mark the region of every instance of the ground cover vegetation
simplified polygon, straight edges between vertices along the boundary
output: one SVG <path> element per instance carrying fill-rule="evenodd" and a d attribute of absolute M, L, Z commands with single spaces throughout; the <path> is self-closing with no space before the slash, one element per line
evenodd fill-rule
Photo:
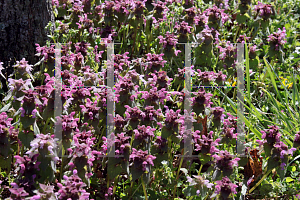
<path fill-rule="evenodd" d="M 300 0 L 255 1 L 247 0 L 232 1 L 184 0 L 118 0 L 107 1 L 99 0 L 51 0 L 56 18 L 55 24 L 49 23 L 47 27 L 56 26 L 46 46 L 36 45 L 36 55 L 41 60 L 37 63 L 28 63 L 24 58 L 14 64 L 14 73 L 7 81 L 9 89 L 0 105 L 0 199 L 95 199 L 266 199 L 270 198 L 287 199 L 300 199 L 300 151 L 299 74 L 300 58 L 299 54 Z M 108 47 L 114 41 L 114 99 L 115 103 L 114 130 L 115 142 L 107 138 L 107 104 L 111 88 L 99 86 L 107 85 L 108 67 Z M 237 111 L 237 43 L 243 43 L 245 48 L 245 73 L 244 112 Z M 55 44 L 61 44 L 61 81 L 66 87 L 61 87 L 62 116 L 54 119 L 55 93 Z M 198 86 L 191 89 L 191 112 L 185 112 L 185 43 L 193 43 L 191 50 L 191 86 Z M 244 157 L 237 153 L 237 137 L 245 134 Z M 192 157 L 184 157 L 184 146 L 188 136 L 192 138 Z M 55 137 L 54 128 L 59 118 L 62 123 L 62 140 Z M 106 157 L 113 143 L 117 157 Z M 244 121 L 244 132 L 238 132 L 238 118 Z M 193 129 L 185 129 L 186 123 L 192 123 Z M 3 68 L 0 62 L 0 73 Z"/>

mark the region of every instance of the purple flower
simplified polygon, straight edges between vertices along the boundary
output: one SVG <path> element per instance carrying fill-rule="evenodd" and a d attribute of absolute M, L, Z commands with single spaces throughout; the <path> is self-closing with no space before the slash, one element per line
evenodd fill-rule
<path fill-rule="evenodd" d="M 79 178 L 77 174 L 77 170 L 73 170 L 73 175 L 69 176 L 71 177 L 64 176 L 63 178 L 65 179 L 61 182 L 64 184 L 58 183 L 57 184 L 59 190 L 57 193 L 58 199 L 71 199 L 88 200 L 89 198 L 89 193 L 83 188 L 87 185 L 86 184 L 82 182 L 81 178 Z"/>
<path fill-rule="evenodd" d="M 6 132 L 7 131 L 6 129 L 11 127 L 12 126 L 11 124 L 11 120 L 12 122 L 13 118 L 8 118 L 7 114 L 4 112 L 3 111 L 0 115 L 0 134 L 2 134 Z"/>
<path fill-rule="evenodd" d="M 165 111 L 165 127 L 168 129 L 174 130 L 176 132 L 177 129 L 178 131 L 178 124 L 184 122 L 180 119 L 181 117 L 181 115 L 179 114 L 181 110 L 179 109 L 175 112 L 171 109 L 170 109 L 166 106 L 164 107 L 168 110 Z"/>
<path fill-rule="evenodd" d="M 154 106 L 146 106 L 143 112 L 143 121 L 146 122 L 152 122 L 154 120 L 158 120 L 156 119 L 160 116 L 162 116 L 161 109 L 156 110 L 155 111 Z"/>
<path fill-rule="evenodd" d="M 152 4 L 154 7 L 154 12 L 155 10 L 154 15 L 154 17 L 157 18 L 161 18 L 163 17 L 163 13 L 165 10 L 169 10 L 168 9 L 166 6 L 166 4 L 168 3 L 164 2 L 158 0 L 156 3 L 152 3 Z"/>
<path fill-rule="evenodd" d="M 198 92 L 194 92 L 192 93 L 196 96 L 194 97 L 192 97 L 192 104 L 193 106 L 197 105 L 197 104 L 202 106 L 203 105 L 207 106 L 205 107 L 210 107 L 211 104 L 213 104 L 210 100 L 210 99 L 213 95 L 210 93 L 206 93 L 204 89 L 204 88 L 201 87 Z"/>
<path fill-rule="evenodd" d="M 15 61 L 18 63 L 12 66 L 15 67 L 20 75 L 31 75 L 31 71 L 33 70 L 32 67 L 34 65 L 29 65 L 27 60 L 26 62 L 24 57 L 21 61 Z"/>
<path fill-rule="evenodd" d="M 226 45 L 225 43 L 225 48 L 221 47 L 223 46 L 218 46 L 219 50 L 220 48 L 220 53 L 219 58 L 223 61 L 225 65 L 223 66 L 231 67 L 235 67 L 236 65 L 236 61 L 235 61 L 237 57 L 237 49 L 234 45 L 229 42 L 231 41 L 227 41 Z"/>
<path fill-rule="evenodd" d="M 129 120 L 137 121 L 143 117 L 144 116 L 145 116 L 143 112 L 137 107 L 132 108 L 127 105 L 123 106 L 127 109 L 125 112 L 126 118 L 127 120 L 131 119 Z"/>
<path fill-rule="evenodd" d="M 34 91 L 30 88 L 29 90 L 23 91 L 25 93 L 24 97 L 21 102 L 22 102 L 22 106 L 21 110 L 22 112 L 22 116 L 27 115 L 27 116 L 33 113 L 34 114 L 33 118 L 35 118 L 35 112 L 36 114 L 35 105 L 37 102 L 37 95 L 38 93 Z"/>
<path fill-rule="evenodd" d="M 194 178 L 192 178 L 189 176 L 187 176 L 187 182 L 191 183 L 189 185 L 189 186 L 193 186 L 199 188 L 199 186 L 202 190 L 203 186 L 204 186 L 210 189 L 212 189 L 213 184 L 214 185 L 213 183 L 209 183 L 209 180 L 204 180 L 206 179 L 202 176 L 193 175 Z"/>
<path fill-rule="evenodd" d="M 158 71 L 157 72 L 162 68 L 165 66 L 164 65 L 167 61 L 166 62 L 163 58 L 164 54 L 153 54 L 149 53 L 145 55 L 147 56 L 145 68 L 146 70 L 150 70 L 152 72 Z"/>
<path fill-rule="evenodd" d="M 142 14 L 143 14 L 145 9 L 146 9 L 145 4 L 145 2 L 148 0 L 139 1 L 141 0 L 135 0 L 131 2 L 132 6 L 130 10 L 133 10 L 133 12 L 137 18 L 141 18 Z"/>
<path fill-rule="evenodd" d="M 234 165 L 237 166 L 238 166 L 238 160 L 239 162 L 240 158 L 233 158 L 233 154 L 232 156 L 228 151 L 224 150 L 226 151 L 220 151 L 218 156 L 217 154 L 211 156 L 216 159 L 216 166 L 221 170 L 224 172 L 231 173 Z"/>
<path fill-rule="evenodd" d="M 200 13 L 202 11 L 198 10 L 198 12 L 199 14 L 196 15 L 194 19 L 196 27 L 195 33 L 199 33 L 205 26 L 206 25 L 208 24 L 208 16 L 205 15 L 205 13 Z"/>
<path fill-rule="evenodd" d="M 216 5 L 220 8 L 223 8 L 224 6 L 224 9 L 228 9 L 229 8 L 228 1 L 230 0 L 216 0 L 214 1 Z"/>
<path fill-rule="evenodd" d="M 296 151 L 296 148 L 294 148 L 288 149 L 288 146 L 281 141 L 277 142 L 274 146 L 276 148 L 277 152 L 280 152 L 280 158 L 283 159 L 290 154 L 291 155 L 293 155 L 293 151 Z"/>
<path fill-rule="evenodd" d="M 215 73 L 216 77 L 216 79 L 215 79 L 217 84 L 219 85 L 223 84 L 223 83 L 226 79 L 227 76 L 226 75 L 221 72 L 223 71 L 219 71 L 216 75 Z"/>
<path fill-rule="evenodd" d="M 38 155 L 36 154 L 31 158 L 26 155 L 25 155 L 22 157 L 15 155 L 14 158 L 16 159 L 15 164 L 16 167 L 20 174 L 25 176 L 28 177 L 32 177 L 36 172 L 40 170 L 38 167 L 41 162 L 37 161 L 37 159 Z"/>
<path fill-rule="evenodd" d="M 211 83 L 210 82 L 214 81 L 216 77 L 215 73 L 212 71 L 208 72 L 210 71 L 201 72 L 201 70 L 199 69 L 197 69 L 198 73 L 199 80 L 201 81 L 203 85 L 207 85 Z"/>
<path fill-rule="evenodd" d="M 74 7 L 71 7 L 70 11 L 74 13 L 74 15 L 78 16 L 79 15 L 84 12 L 83 7 L 84 9 L 84 6 L 82 2 L 83 1 L 78 1 L 74 3 L 73 6 Z"/>
<path fill-rule="evenodd" d="M 97 107 L 97 103 L 96 99 L 93 103 L 88 97 L 87 100 L 85 107 L 84 105 L 80 105 L 80 107 L 82 110 L 82 111 L 84 114 L 85 119 L 87 119 L 88 121 L 88 119 L 92 120 L 98 116 L 99 115 L 98 112 L 100 108 L 101 107 Z"/>
<path fill-rule="evenodd" d="M 208 136 L 202 135 L 199 136 L 197 131 L 196 131 L 193 136 L 194 136 L 195 146 L 196 147 L 195 151 L 200 151 L 199 153 L 205 154 L 209 154 L 208 153 L 212 155 L 219 152 L 219 150 L 215 147 L 217 146 L 221 139 L 219 138 L 214 141 L 212 136 L 213 132 L 213 131 L 210 132 Z"/>
<path fill-rule="evenodd" d="M 207 16 L 209 17 L 208 20 L 208 22 L 214 25 L 216 25 L 220 23 L 221 20 L 222 24 L 223 24 L 229 19 L 229 15 L 225 13 L 224 14 L 224 9 L 220 9 L 215 5 L 211 8 L 206 9 L 203 13 Z"/>
<path fill-rule="evenodd" d="M 185 69 L 184 68 L 182 69 L 178 68 L 178 74 L 175 74 L 175 78 L 176 77 L 180 80 L 184 80 Z"/>
<path fill-rule="evenodd" d="M 123 130 L 125 123 L 125 121 L 123 117 L 118 114 L 117 114 L 115 118 L 115 124 L 116 130 L 121 131 Z"/>
<path fill-rule="evenodd" d="M 228 117 L 228 118 L 224 120 L 224 126 L 230 127 L 230 128 L 232 127 L 236 129 L 237 123 L 237 117 L 235 117 L 229 113 L 227 113 Z"/>
<path fill-rule="evenodd" d="M 177 57 L 177 54 L 181 52 L 180 50 L 175 50 L 176 46 L 176 45 L 178 42 L 178 40 L 174 33 L 170 33 L 169 30 L 166 34 L 165 38 L 162 36 L 158 36 L 158 39 L 160 39 L 160 44 L 163 44 L 163 48 L 164 47 L 166 52 L 170 52 L 173 48 L 174 52 L 174 53 Z"/>
<path fill-rule="evenodd" d="M 93 20 L 89 19 L 88 18 L 86 13 L 84 13 L 84 17 L 79 15 L 79 23 L 77 22 L 76 24 L 78 25 L 78 29 L 82 29 L 81 28 L 89 30 L 92 26 L 93 28 L 94 23 L 93 25 Z"/>
<path fill-rule="evenodd" d="M 294 143 L 294 147 L 296 148 L 300 146 L 300 132 L 297 132 L 299 133 L 295 134 Z"/>
<path fill-rule="evenodd" d="M 116 154 L 119 155 L 124 154 L 125 147 L 130 148 L 130 144 L 129 142 L 130 138 L 129 136 L 125 136 L 125 133 L 120 133 L 122 134 L 117 134 L 117 136 L 115 140 L 115 142 Z"/>
<path fill-rule="evenodd" d="M 148 85 L 155 85 L 159 88 L 157 89 L 161 89 L 163 88 L 167 89 L 168 86 L 170 86 L 171 82 L 173 79 L 168 77 L 167 74 L 167 72 L 163 71 L 158 71 L 160 72 L 151 73 L 153 74 L 149 75 L 146 76 L 148 81 L 147 82 Z M 149 77 L 153 76 L 152 77 L 152 78 Z"/>
<path fill-rule="evenodd" d="M 46 85 L 36 86 L 35 89 L 37 91 L 38 95 L 40 98 L 45 97 L 49 97 L 49 96 L 52 92 L 54 89 L 51 85 L 47 84 L 49 85 Z"/>
<path fill-rule="evenodd" d="M 258 4 L 256 5 L 254 9 L 261 18 L 265 20 L 269 19 L 271 15 L 273 15 L 276 13 L 273 13 L 272 8 L 273 7 L 269 4 L 264 4 L 259 1 L 258 0 Z"/>
<path fill-rule="evenodd" d="M 163 47 L 166 48 L 170 49 L 171 48 L 176 47 L 177 41 L 178 41 L 174 34 L 174 33 L 167 32 L 166 35 L 165 39 L 163 36 L 158 36 L 158 39 L 160 39 L 160 42 L 158 43 L 163 44 Z"/>
<path fill-rule="evenodd" d="M 138 129 L 133 130 L 133 131 L 135 134 L 135 139 L 136 139 L 140 141 L 145 140 L 147 143 L 152 135 L 153 138 L 155 135 L 154 136 L 154 131 L 157 129 L 153 128 L 152 128 L 149 126 L 145 127 L 144 125 L 142 126 L 138 126 Z"/>
<path fill-rule="evenodd" d="M 111 148 L 115 143 L 115 154 L 118 155 L 123 155 L 127 147 L 128 151 L 129 150 L 131 146 L 130 145 L 130 138 L 129 136 L 125 136 L 125 133 L 122 132 L 116 136 L 112 133 L 111 138 L 102 137 L 103 143 L 102 147 L 102 151 L 98 152 L 94 152 L 99 155 L 102 155 L 100 154 L 106 155 L 107 153 L 108 148 Z M 119 158 L 117 155 L 116 158 Z M 112 138 L 114 139 L 111 139 Z"/>
<path fill-rule="evenodd" d="M 261 131 L 262 135 L 262 139 L 265 139 L 267 143 L 271 144 L 273 146 L 274 142 L 275 143 L 281 142 L 280 141 L 281 134 L 279 132 L 279 127 L 275 125 L 273 126 L 268 125 L 269 129 L 267 129 L 263 131 Z"/>
<path fill-rule="evenodd" d="M 85 137 L 84 139 L 81 135 L 85 133 L 78 133 L 73 136 L 73 138 L 74 144 L 72 148 L 72 153 L 73 154 L 69 155 L 75 162 L 76 165 L 76 158 L 85 158 L 86 162 L 85 165 L 87 165 L 92 166 L 95 159 L 95 154 L 97 154 L 98 153 L 94 151 L 93 152 L 91 147 L 94 145 L 94 141 L 96 138 Z"/>
<path fill-rule="evenodd" d="M 127 10 L 127 6 L 129 3 L 130 2 L 126 0 L 124 1 L 116 1 L 116 4 L 114 5 L 114 9 L 116 13 L 122 13 L 120 14 L 124 13 L 128 15 L 129 15 L 129 11 Z"/>
<path fill-rule="evenodd" d="M 163 88 L 159 90 L 158 89 L 157 87 L 153 87 L 149 92 L 147 91 L 142 91 L 138 92 L 138 94 L 142 94 L 142 99 L 145 99 L 145 105 L 151 105 L 156 106 L 160 103 L 164 104 L 164 100 L 169 100 L 169 96 L 170 96 L 166 90 L 166 88 Z"/>
<path fill-rule="evenodd" d="M 175 23 L 177 24 L 173 27 L 177 29 L 178 34 L 183 35 L 187 35 L 185 34 L 191 33 L 191 29 L 192 27 L 188 25 L 188 23 L 184 21 L 183 21 L 179 24 Z"/>
<path fill-rule="evenodd" d="M 283 45 L 288 41 L 284 40 L 286 39 L 286 30 L 284 26 L 282 32 L 280 28 L 278 28 L 278 31 L 268 36 L 269 38 L 267 40 L 271 46 L 271 48 L 274 48 L 275 46 L 275 51 L 279 51 L 279 48 L 283 47 L 281 46 Z"/>
<path fill-rule="evenodd" d="M 23 187 L 19 188 L 9 188 L 9 190 L 11 193 L 11 198 L 17 200 L 25 199 L 23 198 L 29 195 L 26 191 L 25 191 Z"/>
<path fill-rule="evenodd" d="M 40 188 L 39 189 L 38 191 L 37 189 L 37 195 L 33 196 L 31 199 L 31 200 L 48 199 L 52 198 L 56 198 L 55 194 L 54 193 L 54 186 L 50 185 L 46 185 L 39 183 Z"/>
<path fill-rule="evenodd" d="M 40 151 L 42 151 L 46 150 L 51 157 L 55 164 L 59 159 L 56 154 L 55 150 L 57 146 L 56 142 L 57 142 L 58 139 L 57 138 L 53 139 L 53 136 L 51 136 L 47 134 L 38 134 L 34 140 L 30 142 L 31 149 L 25 153 L 27 154 L 31 157 L 32 157 L 37 154 L 40 154 Z"/>
<path fill-rule="evenodd" d="M 256 51 L 258 51 L 256 48 L 258 47 L 255 45 L 252 46 L 250 46 L 249 49 L 249 58 L 251 59 L 255 59 L 256 55 Z"/>
<path fill-rule="evenodd" d="M 244 35 L 240 35 L 238 39 L 237 38 L 237 43 L 241 43 L 244 44 L 245 42 L 245 38 L 246 40 L 246 41 L 248 44 L 251 37 L 246 37 L 246 34 L 242 34 Z"/>
<path fill-rule="evenodd" d="M 237 133 L 234 133 L 235 129 L 236 130 L 235 128 L 231 128 L 226 126 L 225 125 L 221 133 L 223 135 L 224 135 L 225 140 L 230 141 L 233 139 L 236 139 L 237 137 Z"/>
<path fill-rule="evenodd" d="M 118 99 L 117 102 L 121 102 L 122 104 L 126 103 L 129 104 L 129 100 L 133 101 L 137 96 L 136 91 L 137 93 L 139 85 L 135 85 L 132 81 L 132 78 L 129 76 L 125 76 L 123 77 L 119 76 L 119 80 L 115 85 L 115 93 Z"/>
<path fill-rule="evenodd" d="M 75 47 L 76 48 L 75 52 L 78 53 L 80 52 L 83 56 L 86 56 L 87 55 L 87 51 L 90 45 L 91 44 L 84 41 L 82 41 L 77 43 L 76 42 Z"/>
<path fill-rule="evenodd" d="M 217 185 L 215 186 L 216 190 L 217 195 L 218 194 L 222 194 L 221 195 L 225 200 L 231 193 L 235 194 L 237 193 L 236 190 L 236 189 L 238 186 L 231 182 L 229 178 L 226 176 L 221 179 L 223 180 L 216 181 Z"/>
<path fill-rule="evenodd" d="M 157 136 L 155 142 L 154 140 L 154 144 L 153 145 L 157 148 L 162 150 L 166 150 L 168 146 L 167 141 L 167 139 L 160 137 L 162 136 Z"/>
<path fill-rule="evenodd" d="M 197 38 L 199 42 L 204 43 L 206 45 L 211 45 L 213 41 L 214 38 L 216 44 L 219 40 L 218 36 L 220 35 L 218 31 L 216 29 L 212 28 L 211 28 L 207 25 L 205 25 L 205 27 L 201 32 L 196 35 L 196 39 Z"/>
<path fill-rule="evenodd" d="M 18 98 L 24 95 L 24 92 L 22 91 L 28 90 L 30 85 L 31 85 L 31 79 L 26 79 L 25 81 L 22 79 L 16 80 L 9 78 L 8 81 L 8 86 L 13 93 L 14 97 L 14 99 Z"/>
<path fill-rule="evenodd" d="M 130 158 L 131 159 L 134 161 L 135 167 L 136 168 L 140 168 L 141 166 L 144 172 L 146 171 L 146 167 L 150 165 L 154 166 L 153 160 L 157 158 L 156 157 L 148 154 L 148 151 L 137 150 L 134 148 L 132 148 L 133 152 L 131 153 Z M 148 170 L 147 170 L 148 172 L 150 171 Z"/>
<path fill-rule="evenodd" d="M 46 46 L 42 47 L 41 48 L 39 44 L 35 44 L 36 46 L 36 50 L 38 53 L 37 52 L 36 56 L 40 56 L 43 55 L 44 57 L 44 63 L 47 64 L 48 62 L 53 63 L 55 58 L 55 45 L 52 45 L 49 47 Z"/>
<path fill-rule="evenodd" d="M 190 23 L 188 24 L 193 24 L 194 22 L 194 20 L 196 16 L 197 9 L 194 7 L 192 7 L 188 9 L 185 9 L 186 17 L 187 19 L 186 20 Z"/>
<path fill-rule="evenodd" d="M 225 116 L 224 114 L 223 114 L 225 110 L 223 108 L 219 107 L 215 107 L 211 109 L 212 111 L 212 115 L 213 113 L 214 117 L 213 119 L 223 121 Z"/>
<path fill-rule="evenodd" d="M 287 165 L 285 163 L 281 163 L 280 168 L 281 166 L 281 170 L 284 170 L 284 167 Z"/>
<path fill-rule="evenodd" d="M 129 65 L 130 65 L 130 61 L 128 59 L 130 58 L 127 56 L 129 53 L 130 52 L 126 52 L 123 54 L 118 54 L 114 55 L 114 66 L 115 70 L 119 71 L 117 72 L 122 72 L 124 70 L 128 69 Z"/>

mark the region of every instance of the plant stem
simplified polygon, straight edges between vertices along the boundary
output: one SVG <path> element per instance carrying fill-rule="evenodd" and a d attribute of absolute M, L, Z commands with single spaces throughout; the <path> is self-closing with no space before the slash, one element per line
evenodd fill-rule
<path fill-rule="evenodd" d="M 203 165 L 202 163 L 198 172 L 198 177 L 200 175 Z"/>
<path fill-rule="evenodd" d="M 178 170 L 176 178 L 176 182 L 174 188 L 173 198 L 175 198 L 175 196 L 177 188 L 177 184 L 178 180 L 181 167 L 183 162 L 183 157 L 184 159 L 183 154 L 184 149 L 182 149 L 181 155 L 182 155 Z"/>
<path fill-rule="evenodd" d="M 46 128 L 48 124 L 50 119 L 52 118 L 50 117 L 46 120 L 45 127 L 43 128 L 43 132 L 41 133 L 45 134 Z"/>
<path fill-rule="evenodd" d="M 58 182 L 61 182 L 63 175 L 63 163 L 64 151 L 63 144 L 62 147 L 62 152 L 61 163 L 60 176 L 60 181 Z"/>
<path fill-rule="evenodd" d="M 258 183 L 249 190 L 248 194 L 250 194 L 259 184 L 260 186 L 260 184 L 269 174 L 274 168 L 272 169 L 270 169 L 261 179 Z M 276 168 L 278 168 L 277 166 Z"/>
<path fill-rule="evenodd" d="M 147 195 L 147 194 L 144 182 L 143 177 L 142 175 L 141 179 L 144 193 L 145 197 L 146 200 L 148 200 Z"/>
<path fill-rule="evenodd" d="M 114 181 L 113 193 L 113 197 L 114 197 L 116 189 L 116 186 L 118 182 L 119 175 L 117 175 Z"/>
<path fill-rule="evenodd" d="M 131 180 L 131 184 L 129 193 L 131 196 L 133 185 L 132 177 L 130 175 Z M 132 196 L 133 196 L 133 195 L 132 194 Z M 129 197 L 129 199 L 130 199 L 130 198 Z"/>
<path fill-rule="evenodd" d="M 234 40 L 232 41 L 236 41 L 237 36 L 241 28 L 241 26 L 239 26 L 234 37 Z"/>

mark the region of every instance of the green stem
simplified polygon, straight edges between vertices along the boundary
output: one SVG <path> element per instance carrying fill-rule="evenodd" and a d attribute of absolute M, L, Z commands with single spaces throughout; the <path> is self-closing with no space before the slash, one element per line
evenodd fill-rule
<path fill-rule="evenodd" d="M 143 179 L 143 175 L 141 178 L 141 179 L 144 193 L 145 197 L 146 200 L 148 200 L 147 195 L 147 194 L 144 181 Z"/>
<path fill-rule="evenodd" d="M 254 189 L 260 185 L 263 180 L 267 177 L 274 168 L 272 169 L 270 169 L 261 179 L 257 184 L 250 189 L 248 194 L 250 194 Z M 276 168 L 278 168 L 277 166 Z"/>
<path fill-rule="evenodd" d="M 268 70 L 266 70 L 265 74 L 262 81 L 264 83 L 265 80 L 268 74 Z M 274 63 L 274 59 L 272 59 L 271 64 L 272 67 Z M 265 67 L 265 69 L 266 69 L 266 68 Z"/>
<path fill-rule="evenodd" d="M 63 163 L 64 153 L 64 149 L 62 144 L 62 154 L 61 161 L 61 165 L 60 169 L 61 167 L 60 172 L 60 182 L 61 182 L 63 175 Z"/>
<path fill-rule="evenodd" d="M 198 172 L 198 177 L 200 175 L 203 165 L 202 163 Z"/>
<path fill-rule="evenodd" d="M 118 182 L 119 175 L 117 175 L 114 181 L 113 193 L 113 197 L 115 195 L 116 187 L 116 186 Z"/>
<path fill-rule="evenodd" d="M 176 181 L 174 188 L 173 198 L 175 198 L 175 196 L 177 188 L 177 184 L 178 180 L 181 167 L 183 162 L 183 157 L 184 159 L 183 154 L 184 149 L 183 148 L 181 154 L 182 156 L 180 162 L 179 167 L 177 172 Z"/>
<path fill-rule="evenodd" d="M 132 195 L 130 196 L 129 200 L 133 197 L 136 192 L 142 184 L 140 184 L 136 189 Z M 132 181 L 131 186 L 133 186 L 133 182 Z M 132 188 L 131 189 L 132 191 Z M 131 194 L 131 191 L 130 192 Z"/>
<path fill-rule="evenodd" d="M 136 53 L 135 49 L 136 49 L 135 43 L 136 45 L 137 31 L 137 27 L 136 25 L 134 32 L 134 37 L 133 50 L 132 48 L 133 52 L 132 50 L 132 57 L 135 51 Z"/>
<path fill-rule="evenodd" d="M 131 196 L 133 185 L 132 176 L 130 176 L 131 182 L 131 184 L 129 193 Z M 133 195 L 132 193 L 132 195 L 131 198 Z M 129 199 L 130 199 L 130 198 L 129 197 Z"/>
<path fill-rule="evenodd" d="M 147 35 L 146 33 L 147 37 L 147 53 L 150 53 L 150 32 L 149 34 L 150 30 L 150 20 L 146 22 L 146 31 Z"/>
<path fill-rule="evenodd" d="M 49 122 L 51 118 L 50 116 L 46 121 L 45 125 L 43 129 L 43 132 L 41 133 L 45 134 L 46 129 Z"/>
<path fill-rule="evenodd" d="M 232 41 L 236 41 L 237 36 L 241 28 L 241 26 L 239 26 L 234 37 L 234 40 Z"/>

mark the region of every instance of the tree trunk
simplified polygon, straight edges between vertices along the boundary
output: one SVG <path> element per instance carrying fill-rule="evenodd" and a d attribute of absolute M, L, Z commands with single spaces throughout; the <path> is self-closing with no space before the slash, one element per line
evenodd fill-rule
<path fill-rule="evenodd" d="M 46 44 L 47 37 L 50 33 L 45 28 L 50 21 L 54 22 L 54 15 L 52 11 L 52 0 L 0 0 L 0 61 L 4 63 L 3 67 L 6 68 L 2 72 L 6 78 L 13 73 L 13 69 L 12 65 L 16 64 L 16 61 L 20 61 L 24 57 L 29 64 L 33 65 L 38 62 L 38 58 L 35 56 L 36 50 L 35 43 L 39 43 L 42 46 Z M 6 81 L 0 77 L 3 87 L 2 88 L 6 93 L 7 89 Z M 53 34 L 53 27 L 51 31 Z M 38 68 L 33 71 L 39 70 Z"/>

